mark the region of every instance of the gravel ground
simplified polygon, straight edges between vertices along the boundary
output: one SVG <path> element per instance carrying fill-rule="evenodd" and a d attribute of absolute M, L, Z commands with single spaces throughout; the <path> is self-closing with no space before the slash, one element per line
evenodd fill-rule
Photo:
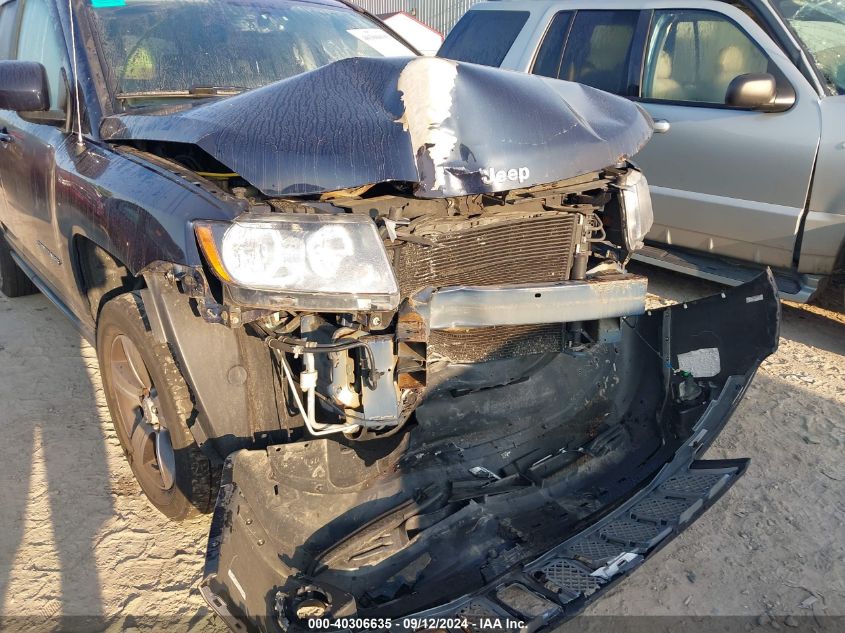
<path fill-rule="evenodd" d="M 170 524 L 145 502 L 123 458 L 104 403 L 94 350 L 77 335 L 65 318 L 40 295 L 12 301 L 0 296 L 0 480 L 0 605 L 1 629 L 53 629 L 57 616 L 84 616 L 108 621 L 110 631 L 148 629 L 151 617 L 181 620 L 175 630 L 224 631 L 225 627 L 208 610 L 198 592 L 209 519 Z M 845 380 L 845 317 L 826 308 L 843 308 L 836 302 L 826 307 L 784 304 L 781 349 L 765 362 L 731 422 L 708 453 L 708 458 L 752 457 L 750 471 L 719 504 L 630 579 L 588 610 L 593 615 L 741 615 L 759 619 L 760 627 L 777 628 L 792 616 L 815 614 L 845 615 Z M 720 291 L 719 286 L 641 267 L 650 278 L 653 304 L 683 301 Z"/>

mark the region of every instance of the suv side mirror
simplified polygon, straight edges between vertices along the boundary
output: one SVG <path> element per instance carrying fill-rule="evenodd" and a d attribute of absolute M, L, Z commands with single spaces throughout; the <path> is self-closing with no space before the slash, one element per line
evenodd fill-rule
<path fill-rule="evenodd" d="M 769 112 L 780 112 L 788 109 L 794 104 L 794 95 L 790 98 L 778 99 L 778 91 L 777 82 L 774 76 L 768 73 L 748 73 L 735 77 L 730 83 L 726 92 L 725 103 L 730 106 Z"/>
<path fill-rule="evenodd" d="M 43 111 L 50 110 L 49 91 L 46 71 L 43 65 L 37 62 L 6 60 L 8 61 L 0 61 L 0 109 L 10 110 L 18 112 Z"/>

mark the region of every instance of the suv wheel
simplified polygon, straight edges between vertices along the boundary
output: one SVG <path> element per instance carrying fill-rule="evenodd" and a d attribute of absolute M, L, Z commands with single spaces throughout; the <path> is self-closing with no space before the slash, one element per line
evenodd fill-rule
<path fill-rule="evenodd" d="M 105 394 L 115 429 L 133 472 L 146 496 L 157 509 L 173 520 L 182 520 L 213 510 L 216 493 L 217 469 L 197 446 L 187 424 L 197 416 L 188 387 L 168 347 L 157 342 L 149 330 L 141 298 L 137 293 L 127 293 L 114 298 L 103 305 L 97 325 L 97 351 Z"/>
<path fill-rule="evenodd" d="M 17 265 L 11 255 L 10 249 L 4 237 L 0 234 L 0 292 L 7 297 L 11 298 L 33 294 L 37 292 L 37 288 Z"/>

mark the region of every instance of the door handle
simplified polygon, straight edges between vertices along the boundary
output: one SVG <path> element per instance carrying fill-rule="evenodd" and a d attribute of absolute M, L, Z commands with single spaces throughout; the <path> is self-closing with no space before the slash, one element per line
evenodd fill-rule
<path fill-rule="evenodd" d="M 654 125 L 653 128 L 655 133 L 659 134 L 663 134 L 667 133 L 671 129 L 671 125 L 669 121 L 661 119 L 654 121 Z"/>

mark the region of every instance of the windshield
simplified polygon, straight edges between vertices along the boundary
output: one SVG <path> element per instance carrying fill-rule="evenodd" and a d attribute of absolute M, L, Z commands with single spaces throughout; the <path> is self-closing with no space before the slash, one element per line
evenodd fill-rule
<path fill-rule="evenodd" d="M 829 85 L 836 94 L 845 94 L 845 0 L 774 0 L 778 7 L 803 44 Z"/>
<path fill-rule="evenodd" d="M 413 52 L 373 21 L 342 5 L 276 0 L 90 0 L 89 15 L 98 43 L 111 93 L 121 99 L 165 98 L 227 94 L 258 87 L 352 57 L 413 56 Z"/>

